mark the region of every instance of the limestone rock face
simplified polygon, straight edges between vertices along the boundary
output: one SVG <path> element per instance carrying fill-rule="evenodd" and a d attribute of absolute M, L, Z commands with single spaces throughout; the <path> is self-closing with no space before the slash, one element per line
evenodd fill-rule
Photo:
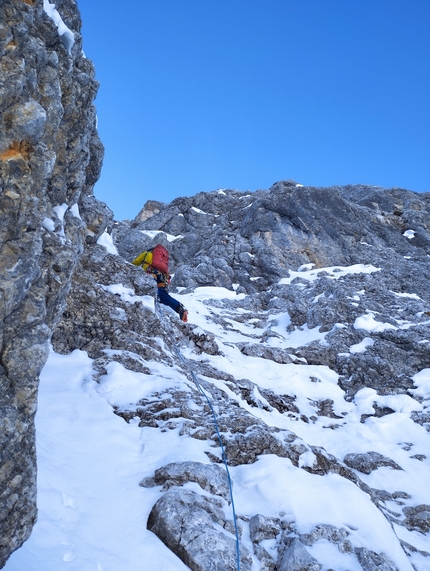
<path fill-rule="evenodd" d="M 237 569 L 236 550 L 235 540 L 230 532 L 225 534 L 219 530 L 225 528 L 227 524 L 223 509 L 223 504 L 220 500 L 210 497 L 201 496 L 190 490 L 178 489 L 167 492 L 154 506 L 148 520 L 148 527 L 194 571 L 215 571 L 219 569 L 230 571 Z M 240 550 L 241 568 L 245 571 L 251 571 L 251 557 L 246 547 L 241 546 Z"/>
<path fill-rule="evenodd" d="M 61 0 L 55 5 L 69 31 L 60 38 L 56 25 L 44 10 L 42 1 L 4 0 L 0 5 L 0 321 L 0 527 L 2 531 L 0 546 L 0 568 L 8 557 L 29 535 L 36 518 L 36 463 L 34 439 L 34 418 L 39 374 L 47 356 L 52 332 L 63 310 L 72 272 L 82 252 L 86 234 L 85 211 L 92 198 L 92 188 L 98 178 L 103 156 L 103 147 L 97 135 L 95 109 L 92 103 L 98 89 L 92 62 L 83 55 L 80 32 L 81 21 L 75 0 Z M 91 229 L 92 235 L 103 232 L 106 225 L 105 215 L 99 226 Z"/>
<path fill-rule="evenodd" d="M 415 272 L 424 282 L 430 245 L 430 227 L 429 223 L 430 193 L 417 194 L 411 191 L 358 185 L 354 186 L 319 188 L 301 186 L 289 181 L 281 181 L 268 189 L 250 193 L 233 190 L 224 190 L 200 193 L 192 197 L 178 198 L 166 205 L 148 203 L 133 222 L 126 221 L 116 226 L 114 236 L 120 254 L 130 261 L 141 251 L 157 242 L 162 243 L 170 249 L 172 259 L 173 285 L 189 288 L 207 285 L 215 285 L 232 289 L 232 284 L 239 284 L 238 292 L 252 293 L 265 290 L 280 279 L 289 275 L 287 270 L 311 263 L 317 268 L 360 263 L 391 264 L 394 272 L 402 280 L 405 274 Z M 154 238 L 144 232 L 157 230 L 161 232 Z M 413 259 L 405 271 L 405 255 Z M 404 235 L 412 227 L 414 233 Z"/>

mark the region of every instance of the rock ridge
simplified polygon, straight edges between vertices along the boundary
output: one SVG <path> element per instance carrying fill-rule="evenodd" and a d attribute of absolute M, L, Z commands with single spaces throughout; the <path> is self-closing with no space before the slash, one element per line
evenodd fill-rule
<path fill-rule="evenodd" d="M 60 36 L 52 18 L 45 12 L 42 0 L 32 1 L 5 0 L 0 6 L 0 213 L 2 221 L 0 232 L 0 310 L 1 314 L 0 357 L 0 446 L 2 461 L 0 472 L 0 525 L 2 532 L 0 547 L 0 568 L 11 553 L 29 536 L 36 517 L 36 462 L 34 422 L 39 374 L 48 356 L 51 335 L 64 308 L 73 270 L 83 251 L 87 235 L 96 237 L 104 231 L 107 219 L 112 217 L 110 210 L 93 197 L 93 186 L 98 179 L 103 157 L 103 147 L 97 134 L 95 109 L 93 103 L 98 87 L 92 62 L 82 53 L 81 20 L 75 1 L 61 0 L 56 4 L 68 32 Z M 94 225 L 90 219 L 95 209 L 101 221 Z"/>

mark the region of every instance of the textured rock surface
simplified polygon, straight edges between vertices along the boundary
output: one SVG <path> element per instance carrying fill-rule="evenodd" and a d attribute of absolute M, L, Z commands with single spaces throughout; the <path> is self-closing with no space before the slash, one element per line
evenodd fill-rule
<path fill-rule="evenodd" d="M 268 285 L 287 275 L 289 267 L 295 269 L 304 264 L 313 263 L 316 268 L 360 263 L 365 259 L 367 263 L 378 264 L 383 262 L 392 266 L 394 280 L 401 283 L 408 272 L 420 268 L 420 281 L 423 285 L 428 277 L 426 256 L 430 247 L 429 220 L 430 197 L 428 193 L 417 194 L 406 190 L 361 186 L 318 188 L 297 186 L 293 181 L 281 181 L 268 190 L 249 193 L 230 190 L 198 194 L 193 197 L 178 198 L 166 206 L 158 202 L 156 208 L 150 203 L 134 221 L 119 224 L 113 232 L 120 254 L 130 260 L 152 242 L 143 232 L 158 230 L 179 238 L 168 243 L 176 270 L 174 283 L 179 286 L 194 287 L 207 284 L 229 287 L 236 282 L 249 293 L 266 290 Z M 412 226 L 415 231 L 414 237 L 410 240 L 402 234 Z M 167 240 L 160 234 L 154 241 Z M 407 265 L 403 256 L 412 256 Z"/>
<path fill-rule="evenodd" d="M 382 466 L 387 466 L 393 469 L 401 470 L 400 466 L 392 460 L 376 452 L 369 452 L 365 454 L 349 454 L 343 459 L 346 465 L 359 471 L 366 474 L 370 474 L 374 470 Z"/>
<path fill-rule="evenodd" d="M 34 445 L 34 420 L 39 373 L 47 357 L 52 332 L 62 311 L 72 272 L 82 252 L 86 233 L 85 214 L 89 202 L 94 203 L 92 188 L 98 178 L 104 150 L 96 132 L 96 115 L 92 103 L 98 87 L 91 61 L 83 56 L 80 32 L 81 20 L 74 0 L 57 1 L 57 8 L 74 37 L 74 45 L 64 45 L 51 18 L 43 11 L 43 1 L 6 0 L 0 3 L 0 284 L 0 444 L 1 456 L 0 479 L 0 568 L 11 553 L 29 536 L 36 517 L 36 461 Z M 92 235 L 99 235 L 105 229 L 93 224 Z M 110 211 L 99 204 L 98 211 L 106 214 Z"/>
<path fill-rule="evenodd" d="M 148 527 L 189 566 L 192 571 L 216 571 L 221 568 L 226 571 L 233 571 L 237 570 L 236 545 L 234 537 L 231 533 L 220 532 L 219 528 L 225 528 L 227 524 L 221 501 L 199 495 L 189 490 L 179 490 L 170 490 L 155 504 L 148 521 Z M 240 553 L 241 567 L 244 571 L 251 571 L 251 557 L 246 548 L 241 547 Z"/>
<path fill-rule="evenodd" d="M 287 538 L 285 549 L 278 566 L 279 571 L 320 571 L 322 565 L 313 557 L 308 553 L 303 543 L 297 538 Z"/>
<path fill-rule="evenodd" d="M 197 482 L 202 488 L 208 492 L 222 497 L 227 500 L 229 499 L 229 488 L 227 475 L 226 471 L 217 465 L 202 464 L 197 462 L 183 462 L 181 463 L 173 463 L 156 470 L 154 478 L 149 481 L 142 481 L 140 485 L 147 487 L 158 485 L 163 485 L 163 489 L 166 490 L 175 485 L 181 485 L 187 482 Z"/>

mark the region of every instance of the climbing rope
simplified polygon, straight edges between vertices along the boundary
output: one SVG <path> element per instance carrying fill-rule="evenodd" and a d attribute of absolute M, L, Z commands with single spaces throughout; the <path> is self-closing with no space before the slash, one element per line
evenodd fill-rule
<path fill-rule="evenodd" d="M 228 479 L 230 499 L 231 501 L 236 540 L 236 550 L 237 570 L 240 571 L 240 544 L 234 500 L 233 496 L 232 483 L 224 447 L 219 429 L 217 418 L 214 408 L 211 401 L 203 389 L 197 378 L 196 374 L 194 372 L 188 365 L 184 359 L 178 347 L 174 345 L 175 351 L 180 359 L 191 375 L 199 391 L 205 398 L 211 410 L 213 416 L 214 424 L 219 441 L 222 453 L 222 457 L 226 470 Z"/>
<path fill-rule="evenodd" d="M 177 345 L 173 345 L 175 352 L 179 358 L 191 375 L 199 391 L 205 398 L 211 410 L 215 428 L 221 448 L 223 462 L 227 473 L 229 489 L 229 493 L 232 507 L 233 521 L 235 530 L 236 542 L 236 553 L 237 571 L 240 571 L 240 545 L 239 534 L 236 515 L 233 495 L 232 482 L 226 456 L 225 451 L 220 432 L 216 414 L 211 401 L 206 393 L 203 389 L 196 375 L 186 362 Z M 161 316 L 164 316 L 164 312 L 157 298 L 154 305 L 156 310 Z"/>

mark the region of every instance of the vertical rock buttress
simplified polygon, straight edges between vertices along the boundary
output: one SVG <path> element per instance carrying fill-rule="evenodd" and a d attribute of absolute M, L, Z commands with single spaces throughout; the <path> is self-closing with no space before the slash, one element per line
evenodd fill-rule
<path fill-rule="evenodd" d="M 92 63 L 83 53 L 80 33 L 81 19 L 75 0 L 58 0 L 54 6 L 43 0 L 0 0 L 0 396 L 0 569 L 10 554 L 27 539 L 37 518 L 36 497 L 36 462 L 34 418 L 37 406 L 38 377 L 48 355 L 51 335 L 64 306 L 72 272 L 82 253 L 87 233 L 86 210 L 93 219 L 99 203 L 93 198 L 92 189 L 99 176 L 104 150 L 96 131 L 96 114 L 93 102 L 98 88 Z M 100 203 L 101 218 L 106 218 L 106 206 Z M 93 227 L 90 240 L 95 240 Z"/>

